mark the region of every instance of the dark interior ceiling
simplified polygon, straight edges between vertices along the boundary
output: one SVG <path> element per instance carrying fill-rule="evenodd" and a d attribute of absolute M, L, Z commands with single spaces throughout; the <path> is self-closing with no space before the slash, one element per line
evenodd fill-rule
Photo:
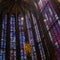
<path fill-rule="evenodd" d="M 0 14 L 2 12 L 6 13 L 11 12 L 11 13 L 15 13 L 18 12 L 16 13 L 22 12 L 26 12 L 27 10 L 34 11 L 36 10 L 36 7 L 34 3 L 37 1 L 35 0 L 0 0 Z"/>

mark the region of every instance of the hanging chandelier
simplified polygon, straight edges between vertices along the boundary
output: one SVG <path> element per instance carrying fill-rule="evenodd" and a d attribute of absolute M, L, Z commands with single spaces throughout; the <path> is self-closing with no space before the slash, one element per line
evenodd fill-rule
<path fill-rule="evenodd" d="M 26 54 L 31 56 L 32 54 L 32 45 L 30 43 L 26 43 L 24 46 L 24 50 L 26 53 Z"/>

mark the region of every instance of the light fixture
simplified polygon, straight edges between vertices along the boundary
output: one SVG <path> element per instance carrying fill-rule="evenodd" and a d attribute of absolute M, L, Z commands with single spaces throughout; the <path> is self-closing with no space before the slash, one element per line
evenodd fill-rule
<path fill-rule="evenodd" d="M 21 17 L 21 20 L 24 20 L 24 17 Z"/>
<path fill-rule="evenodd" d="M 48 21 L 46 20 L 48 19 L 44 19 L 44 22 Z"/>
<path fill-rule="evenodd" d="M 32 54 L 32 47 L 30 43 L 26 43 L 24 46 L 24 50 L 26 53 L 26 54 L 31 56 Z"/>

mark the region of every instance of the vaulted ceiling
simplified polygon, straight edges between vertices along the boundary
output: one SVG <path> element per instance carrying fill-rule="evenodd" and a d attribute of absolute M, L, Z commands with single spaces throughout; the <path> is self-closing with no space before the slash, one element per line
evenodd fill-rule
<path fill-rule="evenodd" d="M 0 0 L 0 13 L 3 12 L 7 13 L 10 12 L 15 13 L 17 10 L 17 13 L 22 12 L 24 12 L 28 10 L 33 11 L 37 10 L 36 9 L 35 2 L 38 0 Z"/>

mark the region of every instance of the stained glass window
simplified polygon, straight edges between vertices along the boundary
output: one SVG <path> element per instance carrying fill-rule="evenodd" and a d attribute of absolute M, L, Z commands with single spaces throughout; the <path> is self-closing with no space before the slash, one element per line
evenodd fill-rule
<path fill-rule="evenodd" d="M 39 0 L 38 4 L 41 11 L 42 11 L 46 4 L 47 4 L 48 0 Z"/>
<path fill-rule="evenodd" d="M 19 30 L 20 42 L 20 48 L 21 60 L 26 60 L 27 59 L 26 54 L 26 52 L 24 51 L 25 39 L 24 31 L 23 24 L 24 20 L 23 20 L 21 15 L 19 15 L 18 18 L 19 26 Z"/>
<path fill-rule="evenodd" d="M 50 1 L 46 6 L 44 12 L 42 12 L 44 18 L 47 20 L 46 23 L 50 29 L 51 25 L 53 25 L 59 18 L 57 14 L 52 5 Z"/>
<path fill-rule="evenodd" d="M 7 24 L 6 26 L 7 22 L 7 15 L 5 15 L 3 19 L 2 26 L 2 33 L 1 40 L 0 53 L 0 60 L 5 60 L 5 56 L 6 48 L 6 28 Z"/>
<path fill-rule="evenodd" d="M 59 19 L 56 12 L 55 12 L 54 8 L 52 6 L 51 2 L 49 4 L 48 3 L 44 11 L 44 13 L 42 13 L 45 19 L 46 18 L 47 21 L 46 22 L 45 24 L 46 24 L 46 26 L 48 26 L 48 28 L 50 29 L 50 27 L 52 27 L 55 30 L 52 32 L 50 31 L 51 34 L 53 34 L 53 32 L 55 32 L 54 36 L 57 36 L 53 38 L 56 38 L 55 40 L 57 40 L 58 37 L 60 33 L 59 29 L 60 30 L 59 23 L 56 22 L 56 21 L 59 21 Z M 52 27 L 53 24 L 55 25 Z M 45 14 L 45 15 L 44 14 Z M 56 22 L 56 23 L 55 22 Z M 55 23 L 55 24 L 54 23 Z M 50 36 L 51 36 L 51 35 Z M 53 37 L 53 36 L 52 37 Z"/>
<path fill-rule="evenodd" d="M 12 14 L 10 21 L 10 60 L 16 60 L 16 38 L 15 25 L 15 19 L 13 15 Z"/>
<path fill-rule="evenodd" d="M 45 60 L 46 59 L 43 47 L 41 40 L 41 39 L 38 28 L 36 19 L 33 15 L 32 13 L 32 15 L 33 21 L 36 34 L 38 44 L 41 56 L 42 60 Z M 39 42 L 40 42 L 40 43 L 39 44 Z"/>
<path fill-rule="evenodd" d="M 56 55 L 58 60 L 60 59 L 60 56 L 59 58 L 60 53 L 57 52 L 60 52 L 60 47 L 59 49 L 60 45 L 60 21 L 59 23 L 60 20 L 54 8 L 54 6 L 53 6 L 51 1 L 47 2 L 45 6 L 44 5 L 42 1 L 43 0 L 39 0 L 41 1 L 38 3 L 43 16 L 45 21 L 44 21 L 47 29 L 49 33 L 49 35 L 51 39 L 51 41 L 55 50 L 55 55 Z M 43 13 L 42 11 L 43 9 Z M 40 4 L 39 5 L 39 3 L 40 3 Z"/>
<path fill-rule="evenodd" d="M 34 40 L 32 32 L 31 23 L 29 19 L 29 15 L 24 16 L 26 17 L 26 21 L 28 32 L 29 42 L 32 46 L 33 50 L 32 56 L 32 60 L 36 60 L 37 59 L 36 55 L 36 51 L 35 47 Z"/>

